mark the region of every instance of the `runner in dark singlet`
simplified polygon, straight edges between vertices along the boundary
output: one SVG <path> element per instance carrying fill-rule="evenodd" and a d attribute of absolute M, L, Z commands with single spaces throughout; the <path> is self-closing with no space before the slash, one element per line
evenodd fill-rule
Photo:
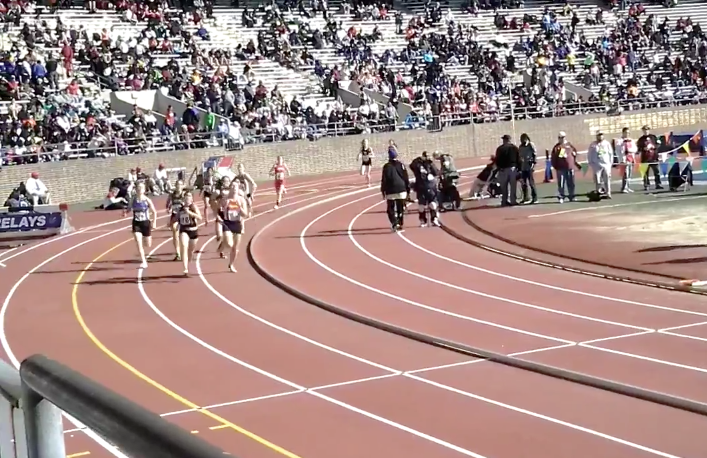
<path fill-rule="evenodd" d="M 126 217 L 128 212 L 132 212 L 133 215 L 131 228 L 133 235 L 141 260 L 141 268 L 148 268 L 143 240 L 149 249 L 152 243 L 151 233 L 156 227 L 156 211 L 154 205 L 151 200 L 147 197 L 145 192 L 146 188 L 144 182 L 139 182 L 135 189 L 135 195 L 126 209 L 123 213 Z"/>
<path fill-rule="evenodd" d="M 244 196 L 238 195 L 238 185 L 234 182 L 231 186 L 228 194 L 221 202 L 221 207 L 223 211 L 224 239 L 226 246 L 230 247 L 229 264 L 229 270 L 234 273 L 236 272 L 235 264 L 238 254 L 242 236 L 244 229 L 244 221 L 248 214 L 248 206 Z"/>
<path fill-rule="evenodd" d="M 206 224 L 209 224 L 209 219 L 208 214 L 211 208 L 211 202 L 212 196 L 215 190 L 215 186 L 217 182 L 213 168 L 209 167 L 204 174 L 203 179 L 203 184 L 201 193 L 202 195 L 204 205 L 203 212 L 203 216 Z"/>
<path fill-rule="evenodd" d="M 217 246 L 217 250 L 221 258 L 225 257 L 223 253 L 224 249 L 223 230 L 223 225 L 221 222 L 225 218 L 221 207 L 221 203 L 224 198 L 227 197 L 231 183 L 231 179 L 228 177 L 223 177 L 217 182 L 213 200 L 212 198 L 212 207 L 214 212 L 217 216 L 215 223 L 215 230 Z"/>
<path fill-rule="evenodd" d="M 238 165 L 237 173 L 233 180 L 238 180 L 245 191 L 245 196 L 248 203 L 249 213 L 249 217 L 253 216 L 252 212 L 254 195 L 257 185 L 253 179 L 245 170 L 245 167 L 242 163 Z"/>
<path fill-rule="evenodd" d="M 184 199 L 183 204 L 178 213 L 180 251 L 185 275 L 189 275 L 188 263 L 193 257 L 198 239 L 198 221 L 202 218 L 193 200 L 193 196 L 191 192 L 187 191 L 184 195 Z"/>
<path fill-rule="evenodd" d="M 361 146 L 361 150 L 358 155 L 358 159 L 361 161 L 360 172 L 361 176 L 364 176 L 366 181 L 367 186 L 371 186 L 371 182 L 370 178 L 372 166 L 372 162 L 374 155 L 372 148 L 369 145 L 368 139 L 363 139 Z"/>
<path fill-rule="evenodd" d="M 178 216 L 183 204 L 185 191 L 184 188 L 184 183 L 179 179 L 175 184 L 175 190 L 168 195 L 166 207 L 170 214 L 170 227 L 172 232 L 173 244 L 176 255 L 174 259 L 176 261 L 180 260 L 179 237 L 179 223 Z"/>

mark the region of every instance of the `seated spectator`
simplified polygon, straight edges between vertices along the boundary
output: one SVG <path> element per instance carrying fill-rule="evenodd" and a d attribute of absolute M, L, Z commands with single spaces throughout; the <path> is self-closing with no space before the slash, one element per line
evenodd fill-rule
<path fill-rule="evenodd" d="M 33 206 L 51 204 L 50 193 L 45 184 L 40 180 L 38 172 L 32 172 L 30 178 L 25 183 L 26 190 Z"/>

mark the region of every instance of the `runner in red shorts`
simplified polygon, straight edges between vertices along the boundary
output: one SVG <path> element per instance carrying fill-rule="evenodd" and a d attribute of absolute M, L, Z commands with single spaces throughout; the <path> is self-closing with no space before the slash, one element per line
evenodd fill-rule
<path fill-rule="evenodd" d="M 276 164 L 274 164 L 269 174 L 275 177 L 275 189 L 277 194 L 277 198 L 276 203 L 274 208 L 278 209 L 281 203 L 283 195 L 286 193 L 285 182 L 285 178 L 291 174 L 288 168 L 284 163 L 284 159 L 282 156 L 278 156 Z"/>

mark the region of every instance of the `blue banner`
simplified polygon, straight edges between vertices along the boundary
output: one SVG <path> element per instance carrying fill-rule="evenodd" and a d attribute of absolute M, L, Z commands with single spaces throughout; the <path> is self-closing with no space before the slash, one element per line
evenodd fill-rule
<path fill-rule="evenodd" d="M 5 233 L 41 230 L 60 229 L 62 222 L 62 212 L 45 213 L 31 212 L 23 212 L 21 213 L 8 213 L 0 214 L 0 233 Z"/>

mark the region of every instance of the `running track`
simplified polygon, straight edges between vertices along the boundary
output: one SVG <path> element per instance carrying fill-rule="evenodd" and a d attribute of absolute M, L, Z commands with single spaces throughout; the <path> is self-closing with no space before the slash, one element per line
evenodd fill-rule
<path fill-rule="evenodd" d="M 479 360 L 412 341 L 345 320 L 300 301 L 272 286 L 248 265 L 244 243 L 237 275 L 227 273 L 225 261 L 217 259 L 210 229 L 201 229 L 203 252 L 194 267 L 199 273 L 183 279 L 166 231 L 155 233 L 154 258 L 146 272 L 138 270 L 127 224 L 108 212 L 73 215 L 73 224 L 85 230 L 0 254 L 3 303 L 0 313 L 3 355 L 15 364 L 36 351 L 58 359 L 241 458 L 456 457 L 516 458 L 525 457 L 704 457 L 707 450 L 707 418 L 666 407 Z M 707 403 L 707 304 L 702 297 L 589 278 L 524 263 L 472 248 L 434 228 L 416 229 L 417 217 L 411 213 L 405 234 L 390 234 L 378 191 L 360 188 L 360 177 L 341 175 L 292 184 L 285 208 L 270 213 L 272 195 L 261 194 L 258 217 L 246 224 L 248 236 L 268 225 L 252 248 L 254 259 L 274 275 L 306 293 L 363 314 L 448 339 Z M 123 456 L 107 444 L 99 444 L 67 420 L 67 452 L 73 457 Z"/>

